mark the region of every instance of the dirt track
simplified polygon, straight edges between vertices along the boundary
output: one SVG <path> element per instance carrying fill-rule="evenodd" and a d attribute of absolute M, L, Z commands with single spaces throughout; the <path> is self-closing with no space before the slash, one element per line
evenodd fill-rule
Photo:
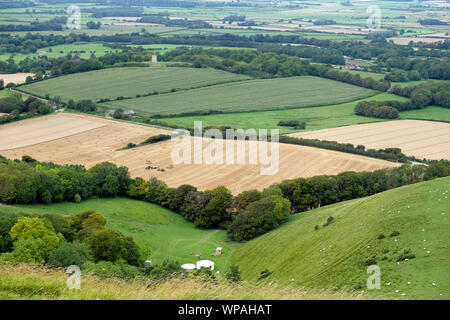
<path fill-rule="evenodd" d="M 260 175 L 260 168 L 268 165 L 236 164 L 215 164 L 211 165 L 201 164 L 181 164 L 170 167 L 172 163 L 171 151 L 177 145 L 177 141 L 166 141 L 137 148 L 120 151 L 116 150 L 130 142 L 138 143 L 153 135 L 171 132 L 167 130 L 79 115 L 59 114 L 0 126 L 0 154 L 8 158 L 19 158 L 23 155 L 27 154 L 41 161 L 52 161 L 59 164 L 83 164 L 89 168 L 99 162 L 108 161 L 129 167 L 132 177 L 138 176 L 147 179 L 154 175 L 174 187 L 186 183 L 191 184 L 203 190 L 221 185 L 225 185 L 234 193 L 255 188 L 260 190 L 284 179 L 311 176 L 322 174 L 334 174 L 351 170 L 355 171 L 372 170 L 398 165 L 385 161 L 348 154 L 307 147 L 283 144 L 279 145 L 280 160 L 278 173 L 274 175 Z M 159 172 L 155 170 L 145 170 L 147 160 L 158 166 L 165 168 L 167 172 Z M 70 119 L 78 125 L 69 131 Z M 204 146 L 212 141 L 204 139 Z"/>
<path fill-rule="evenodd" d="M 367 124 L 349 126 L 292 134 L 289 136 L 314 139 L 334 141 L 345 143 L 351 143 L 355 145 L 363 145 L 368 149 L 378 149 L 390 147 L 396 147 L 401 149 L 403 153 L 422 159 L 424 158 L 437 160 L 444 159 L 450 160 L 450 123 L 415 120 L 397 120 L 395 121 L 379 122 Z"/>

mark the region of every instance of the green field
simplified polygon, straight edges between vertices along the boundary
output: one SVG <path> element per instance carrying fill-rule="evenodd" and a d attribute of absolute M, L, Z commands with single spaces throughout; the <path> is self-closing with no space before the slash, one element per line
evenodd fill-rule
<path fill-rule="evenodd" d="M 136 110 L 147 113 L 172 114 L 208 110 L 217 110 L 229 112 L 238 112 L 254 110 L 268 110 L 307 107 L 350 101 L 373 95 L 375 91 L 331 80 L 309 76 L 284 78 L 249 80 L 250 81 L 228 83 L 207 87 L 161 95 L 144 97 L 135 99 L 109 102 L 105 104 L 117 108 L 124 108 Z"/>
<path fill-rule="evenodd" d="M 261 271 L 267 269 L 274 273 L 266 280 L 309 287 L 327 288 L 349 287 L 359 284 L 365 285 L 368 275 L 364 266 L 358 264 L 373 256 L 381 271 L 381 290 L 366 291 L 367 294 L 381 294 L 398 298 L 408 298 L 450 299 L 450 279 L 447 272 L 450 268 L 449 207 L 449 193 L 450 177 L 422 183 L 406 186 L 368 197 L 339 203 L 296 215 L 289 222 L 275 230 L 243 245 L 234 256 L 233 260 L 243 272 L 243 277 L 253 281 L 257 279 Z M 415 256 L 407 261 L 403 259 L 397 263 L 397 259 L 405 249 Z M 331 215 L 335 221 L 327 227 L 322 226 Z M 390 236 L 393 231 L 401 232 L 398 236 Z M 384 234 L 386 238 L 378 240 L 379 234 Z M 318 230 L 314 230 L 316 225 L 320 226 Z"/>
<path fill-rule="evenodd" d="M 197 116 L 166 118 L 160 120 L 172 125 L 176 125 L 188 128 L 192 128 L 195 121 L 202 121 L 204 127 L 209 126 L 227 126 L 244 129 L 255 128 L 279 129 L 281 134 L 297 132 L 298 130 L 277 126 L 277 123 L 281 120 L 293 120 L 306 121 L 306 126 L 305 131 L 331 128 L 341 126 L 381 121 L 386 121 L 383 119 L 359 116 L 354 114 L 354 107 L 359 100 L 356 101 L 319 107 L 302 108 L 270 111 L 248 112 L 229 114 L 220 114 L 201 116 Z M 389 100 L 406 100 L 404 98 L 387 93 L 381 93 L 371 97 L 360 100 L 376 101 Z M 439 119 L 440 114 L 432 115 L 430 113 L 430 117 L 435 117 Z M 425 112 L 428 108 L 422 110 Z M 450 110 L 446 109 L 449 114 Z"/>
<path fill-rule="evenodd" d="M 17 63 L 27 58 L 37 58 L 41 56 L 46 56 L 50 58 L 57 58 L 66 55 L 70 53 L 75 54 L 84 59 L 89 58 L 93 54 L 98 57 L 110 52 L 120 52 L 120 50 L 116 50 L 106 46 L 102 44 L 92 43 L 86 44 L 71 44 L 52 46 L 37 50 L 37 53 L 31 54 L 25 54 L 17 53 L 13 54 L 9 53 L 0 55 L 0 61 L 5 61 L 12 57 L 16 63 Z"/>
<path fill-rule="evenodd" d="M 402 119 L 416 119 L 431 120 L 446 121 L 450 122 L 450 110 L 442 107 L 434 106 L 429 106 L 423 109 L 412 110 L 401 112 L 400 115 Z"/>
<path fill-rule="evenodd" d="M 105 216 L 107 220 L 107 226 L 113 228 L 134 239 L 142 247 L 150 249 L 150 253 L 145 257 L 156 263 L 160 263 L 167 259 L 176 260 L 180 263 L 194 263 L 196 259 L 193 254 L 201 254 L 201 259 L 213 259 L 216 263 L 216 268 L 221 272 L 226 271 L 230 263 L 231 257 L 239 244 L 227 241 L 225 231 L 220 230 L 204 230 L 196 228 L 193 224 L 179 215 L 171 211 L 150 203 L 122 198 L 115 198 L 111 199 L 96 199 L 84 201 L 80 203 L 61 203 L 49 205 L 29 205 L 17 207 L 0 206 L 0 212 L 19 212 L 41 214 L 49 213 L 53 214 L 75 214 L 89 210 L 95 210 Z M 224 254 L 216 258 L 211 256 L 217 246 L 224 247 Z"/>
<path fill-rule="evenodd" d="M 249 79 L 249 77 L 213 69 L 205 69 L 151 66 L 151 67 L 112 68 L 63 76 L 43 81 L 20 87 L 23 91 L 40 96 L 51 95 L 49 96 L 59 95 L 65 100 L 72 99 L 76 100 L 89 99 L 96 101 L 102 98 L 107 98 L 114 99 L 121 96 L 128 97 L 134 97 L 138 94 L 147 94 L 157 91 L 161 93 L 170 91 L 173 88 L 185 89 L 211 85 L 214 84 Z M 124 108 L 129 109 L 134 107 L 131 102 L 129 106 L 126 102 Z M 123 100 L 128 102 L 132 100 Z"/>

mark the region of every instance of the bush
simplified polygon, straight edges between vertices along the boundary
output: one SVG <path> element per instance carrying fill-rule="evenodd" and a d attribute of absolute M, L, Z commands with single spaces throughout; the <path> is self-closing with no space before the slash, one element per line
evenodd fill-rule
<path fill-rule="evenodd" d="M 394 237 L 400 235 L 400 232 L 396 231 L 393 231 L 390 235 L 390 237 Z"/>
<path fill-rule="evenodd" d="M 88 261 L 92 261 L 93 259 L 92 253 L 90 248 L 88 244 L 76 240 L 72 242 L 66 242 L 57 248 L 49 258 L 48 264 L 55 267 L 67 267 L 71 265 L 76 265 L 81 267 Z"/>
<path fill-rule="evenodd" d="M 112 262 L 108 261 L 103 261 L 95 263 L 89 261 L 84 264 L 83 268 L 85 272 L 93 275 L 101 279 L 114 278 L 118 278 L 131 279 L 143 275 L 137 267 L 129 265 L 123 261 Z"/>
<path fill-rule="evenodd" d="M 51 229 L 51 224 L 45 225 L 43 220 L 37 217 L 33 218 L 27 217 L 20 217 L 15 225 L 11 228 L 10 233 L 11 238 L 13 241 L 31 239 L 39 240 L 41 241 L 33 242 L 33 246 L 39 244 L 40 248 L 44 252 L 43 257 L 45 259 L 49 257 L 52 251 L 56 249 L 64 240 L 64 238 L 60 232 L 58 235 Z M 31 242 L 26 242 L 26 248 L 30 247 Z"/>
<path fill-rule="evenodd" d="M 106 227 L 105 229 L 97 230 L 87 237 L 87 241 L 91 248 L 95 261 L 109 261 L 114 262 L 119 260 L 123 260 L 130 264 L 138 266 L 142 261 L 140 251 L 132 238 L 123 236 L 120 232 Z"/>
<path fill-rule="evenodd" d="M 226 274 L 226 277 L 229 281 L 234 282 L 239 282 L 241 279 L 241 275 L 238 266 L 233 265 L 231 266 L 230 266 L 229 270 Z"/>
<path fill-rule="evenodd" d="M 326 222 L 323 226 L 325 227 L 328 226 L 332 223 L 334 222 L 334 217 L 330 216 L 326 219 L 328 220 Z"/>
<path fill-rule="evenodd" d="M 257 280 L 258 281 L 259 281 L 268 277 L 274 273 L 272 272 L 271 272 L 267 269 L 266 269 L 262 271 L 261 272 Z"/>
<path fill-rule="evenodd" d="M 267 232 L 275 228 L 287 219 L 290 214 L 291 208 L 290 201 L 278 195 L 269 195 L 255 202 L 249 204 L 243 212 L 235 215 L 231 223 L 227 229 L 227 232 L 230 238 L 239 241 L 248 240 Z"/>
<path fill-rule="evenodd" d="M 357 104 L 354 109 L 355 114 L 358 115 L 372 117 L 387 119 L 395 119 L 399 117 L 399 112 L 396 108 L 389 106 L 379 106 L 375 101 L 375 103 L 363 101 Z"/>
<path fill-rule="evenodd" d="M 2 255 L 3 258 L 14 263 L 36 263 L 43 264 L 48 256 L 48 252 L 47 245 L 42 239 L 37 239 L 32 237 L 28 237 L 30 238 L 21 239 L 14 242 L 14 248 L 12 252 L 9 252 Z"/>
<path fill-rule="evenodd" d="M 123 256 L 124 240 L 122 236 L 119 232 L 108 228 L 103 229 L 95 231 L 87 238 L 87 240 L 92 250 L 93 255 L 96 261 L 110 261 L 114 262 L 122 258 Z"/>
<path fill-rule="evenodd" d="M 8 252 L 12 250 L 13 248 L 13 241 L 9 233 L 11 228 L 17 223 L 19 216 L 15 214 L 7 213 L 4 213 L 0 214 L 0 253 L 3 252 Z"/>
<path fill-rule="evenodd" d="M 156 265 L 152 267 L 150 271 L 150 275 L 154 278 L 162 278 L 179 274 L 182 272 L 181 266 L 180 265 L 177 261 L 165 260 L 162 264 Z"/>

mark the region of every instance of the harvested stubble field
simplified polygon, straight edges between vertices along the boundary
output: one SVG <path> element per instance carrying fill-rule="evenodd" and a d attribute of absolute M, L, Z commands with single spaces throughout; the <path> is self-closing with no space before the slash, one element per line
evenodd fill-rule
<path fill-rule="evenodd" d="M 109 102 L 105 104 L 117 108 L 138 110 L 143 112 L 155 114 L 174 114 L 207 110 L 217 110 L 227 112 L 233 112 L 282 109 L 323 105 L 334 103 L 341 103 L 355 100 L 373 95 L 376 91 L 332 80 L 310 76 L 293 77 L 272 79 L 260 79 L 228 83 L 189 90 L 161 95 L 155 95 L 134 99 Z"/>
<path fill-rule="evenodd" d="M 363 145 L 368 149 L 378 149 L 392 147 L 400 148 L 407 155 L 415 156 L 420 159 L 424 158 L 437 160 L 446 159 L 450 160 L 450 123 L 415 120 L 397 120 L 395 121 L 379 122 L 375 123 L 356 125 L 313 131 L 302 133 L 294 133 L 290 136 L 312 139 L 335 141 L 343 143 L 351 143 L 355 145 Z"/>
<path fill-rule="evenodd" d="M 29 76 L 34 76 L 34 74 L 32 73 L 16 73 L 14 74 L 0 74 L 0 80 L 3 80 L 5 86 L 10 83 L 20 84 L 25 82 L 26 78 Z"/>
<path fill-rule="evenodd" d="M 162 129 L 74 114 L 59 114 L 1 126 L 0 131 L 3 140 L 17 141 L 17 147 L 6 142 L 0 148 L 0 154 L 8 158 L 19 158 L 24 155 L 29 155 L 40 161 L 52 161 L 59 164 L 81 164 L 90 167 L 100 162 L 108 161 L 129 167 L 132 177 L 138 176 L 146 179 L 155 176 L 174 187 L 184 184 L 191 184 L 202 190 L 224 185 L 234 193 L 255 188 L 262 189 L 287 178 L 306 177 L 324 174 L 335 174 L 346 171 L 369 171 L 387 167 L 397 166 L 398 164 L 371 158 L 309 147 L 284 144 L 279 144 L 279 171 L 274 175 L 260 175 L 260 169 L 270 166 L 259 164 L 218 164 L 184 164 L 172 165 L 171 151 L 180 142 L 174 141 L 166 141 L 126 150 L 118 150 L 130 142 L 138 143 L 151 136 L 171 132 Z M 66 130 L 67 125 L 59 126 L 61 133 L 58 133 L 39 123 L 51 121 L 55 124 L 59 121 L 66 123 L 70 118 L 78 122 L 82 119 L 85 129 L 74 133 Z M 167 171 L 161 172 L 154 170 L 145 170 L 147 160 Z M 204 139 L 203 143 L 204 147 L 210 144 L 211 140 Z M 36 135 L 42 142 L 36 145 Z M 249 149 L 247 141 L 246 150 L 247 158 Z M 224 159 L 227 150 L 223 149 Z"/>
<path fill-rule="evenodd" d="M 63 76 L 27 85 L 20 88 L 27 93 L 43 96 L 47 94 L 51 96 L 57 95 L 61 96 L 64 100 L 72 99 L 76 100 L 89 99 L 96 101 L 102 98 L 114 99 L 121 96 L 126 97 L 134 97 L 138 94 L 142 95 L 157 92 L 161 93 L 170 91 L 172 89 L 187 89 L 228 82 L 249 79 L 249 77 L 213 69 L 204 69 L 173 67 L 150 67 L 137 67 L 115 68 L 79 73 Z M 125 109 L 129 109 L 127 105 Z"/>

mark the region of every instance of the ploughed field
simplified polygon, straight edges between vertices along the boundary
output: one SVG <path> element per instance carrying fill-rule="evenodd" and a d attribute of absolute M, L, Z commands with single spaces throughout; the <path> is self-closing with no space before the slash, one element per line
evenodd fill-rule
<path fill-rule="evenodd" d="M 312 139 L 335 141 L 342 143 L 351 143 L 355 145 L 363 145 L 368 149 L 382 149 L 392 147 L 400 148 L 407 155 L 414 156 L 420 159 L 431 159 L 435 160 L 446 159 L 450 160 L 450 124 L 441 122 L 414 120 L 398 120 L 394 121 L 380 122 L 319 130 L 307 132 L 302 132 L 290 134 L 291 136 Z"/>
<path fill-rule="evenodd" d="M 245 164 L 237 164 L 237 158 L 227 164 L 226 155 L 233 150 L 237 153 L 238 141 L 230 142 L 233 148 L 228 148 L 224 140 L 216 140 L 223 143 L 223 163 L 205 164 L 193 164 L 194 158 L 191 156 L 192 164 L 172 164 L 172 149 L 180 146 L 178 141 L 169 140 L 126 150 L 119 150 L 131 142 L 137 144 L 152 136 L 160 134 L 171 134 L 171 131 L 163 129 L 82 115 L 62 113 L 0 126 L 0 155 L 9 158 L 20 158 L 24 155 L 29 155 L 40 161 L 50 161 L 60 164 L 81 164 L 90 167 L 100 162 L 108 161 L 128 167 L 132 176 L 148 179 L 153 176 L 164 181 L 170 186 L 176 187 L 182 184 L 191 184 L 202 190 L 213 188 L 220 185 L 228 187 L 234 194 L 251 189 L 262 189 L 285 179 L 301 177 L 307 177 L 324 174 L 336 174 L 346 171 L 369 171 L 399 165 L 391 162 L 361 156 L 302 146 L 283 144 L 279 144 L 279 160 L 278 171 L 271 175 L 261 175 L 261 168 L 276 167 L 276 158 L 270 159 L 271 144 L 265 146 L 269 150 L 267 162 L 262 162 L 260 157 L 254 165 L 249 162 L 249 142 L 244 143 L 246 159 Z M 164 168 L 165 172 L 154 170 L 145 170 L 148 165 Z M 212 143 L 210 139 L 203 139 L 203 149 Z M 71 122 L 78 125 L 72 127 Z"/>

